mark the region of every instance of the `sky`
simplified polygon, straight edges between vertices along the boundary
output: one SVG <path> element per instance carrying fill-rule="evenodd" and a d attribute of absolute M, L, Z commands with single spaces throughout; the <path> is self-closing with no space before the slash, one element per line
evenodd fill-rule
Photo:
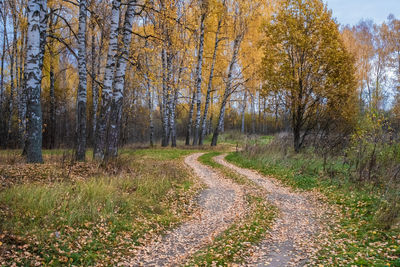
<path fill-rule="evenodd" d="M 354 25 L 358 23 L 361 19 L 372 19 L 375 23 L 380 24 L 385 21 L 389 14 L 393 14 L 396 18 L 400 18 L 400 0 L 323 0 L 328 4 L 328 8 L 332 10 L 333 15 L 341 25 Z"/>

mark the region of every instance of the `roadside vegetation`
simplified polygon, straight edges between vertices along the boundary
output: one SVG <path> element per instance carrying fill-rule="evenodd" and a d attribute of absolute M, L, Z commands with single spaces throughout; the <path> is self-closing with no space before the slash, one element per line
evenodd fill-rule
<path fill-rule="evenodd" d="M 326 196 L 328 203 L 332 205 L 332 210 L 329 233 L 320 233 L 321 250 L 312 261 L 313 264 L 322 264 L 326 266 L 400 266 L 400 233 L 399 224 L 400 206 L 399 183 L 390 167 L 396 165 L 398 152 L 397 145 L 390 146 L 383 142 L 374 142 L 366 140 L 360 140 L 358 135 L 351 140 L 348 148 L 328 155 L 321 155 L 318 146 L 308 146 L 299 153 L 293 151 L 290 138 L 284 138 L 277 136 L 267 145 L 246 145 L 242 151 L 230 153 L 225 159 L 241 167 L 254 169 L 262 173 L 276 178 L 285 184 L 299 190 L 317 190 Z M 365 164 L 371 162 L 372 152 L 377 154 L 372 165 Z M 363 155 L 357 154 L 354 145 L 363 150 Z M 374 178 L 368 179 L 367 175 L 374 173 Z M 368 138 L 368 132 L 365 128 L 364 138 Z"/>
<path fill-rule="evenodd" d="M 45 151 L 44 155 L 46 163 L 39 165 L 25 165 L 23 159 L 18 156 L 17 152 L 1 152 L 0 175 L 1 179 L 0 200 L 0 265 L 33 265 L 37 264 L 54 266 L 65 265 L 74 265 L 115 264 L 128 256 L 132 247 L 186 220 L 196 207 L 193 197 L 202 186 L 193 178 L 191 172 L 182 164 L 182 157 L 192 151 L 177 149 L 153 149 L 149 150 L 124 150 L 121 156 L 104 166 L 92 161 L 81 163 L 74 162 L 72 153 L 59 150 Z"/>

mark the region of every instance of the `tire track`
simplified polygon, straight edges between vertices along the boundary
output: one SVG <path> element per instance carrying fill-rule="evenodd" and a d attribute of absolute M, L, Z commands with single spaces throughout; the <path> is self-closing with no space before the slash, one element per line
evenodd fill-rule
<path fill-rule="evenodd" d="M 312 254 L 315 249 L 313 245 L 315 238 L 315 234 L 321 230 L 321 225 L 317 220 L 324 212 L 307 193 L 294 192 L 287 187 L 283 186 L 275 179 L 261 175 L 254 171 L 238 167 L 224 160 L 225 154 L 214 158 L 216 162 L 229 168 L 246 177 L 266 189 L 268 193 L 267 199 L 279 209 L 280 215 L 275 222 L 270 232 L 270 236 L 260 243 L 254 250 L 253 256 L 247 260 L 246 266 L 268 266 L 272 267 L 293 266 L 304 266 L 307 262 L 308 256 Z"/>
<path fill-rule="evenodd" d="M 223 179 L 214 171 L 209 167 L 199 163 L 197 158 L 204 153 L 196 153 L 185 158 L 185 164 L 194 170 L 194 173 L 209 187 L 202 191 L 198 197 L 198 201 L 201 208 L 201 211 L 198 217 L 183 224 L 179 227 L 171 231 L 164 236 L 156 240 L 145 246 L 140 247 L 135 253 L 135 258 L 123 265 L 136 266 L 175 266 L 182 262 L 189 256 L 208 243 L 212 241 L 214 237 L 223 231 L 237 218 L 245 215 L 245 204 L 241 187 L 227 179 Z"/>

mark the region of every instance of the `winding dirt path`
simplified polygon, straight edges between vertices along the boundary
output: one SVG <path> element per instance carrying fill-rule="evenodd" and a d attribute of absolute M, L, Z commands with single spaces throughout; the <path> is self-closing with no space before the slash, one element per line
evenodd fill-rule
<path fill-rule="evenodd" d="M 238 167 L 224 160 L 225 155 L 214 157 L 215 161 L 229 168 L 246 177 L 268 191 L 267 199 L 279 209 L 280 215 L 275 222 L 270 232 L 270 236 L 263 241 L 255 248 L 252 257 L 248 259 L 246 266 L 268 266 L 272 267 L 295 266 L 302 266 L 306 264 L 308 257 L 315 249 L 313 245 L 315 238 L 315 234 L 321 230 L 321 225 L 317 219 L 323 214 L 323 210 L 318 205 L 310 193 L 296 192 L 282 185 L 276 180 L 270 177 L 266 177 L 254 171 Z"/>
<path fill-rule="evenodd" d="M 241 187 L 227 179 L 220 178 L 218 174 L 209 167 L 200 164 L 197 159 L 204 153 L 196 153 L 185 158 L 185 163 L 194 170 L 195 174 L 209 187 L 202 191 L 198 198 L 201 209 L 199 216 L 183 224 L 165 235 L 158 240 L 155 240 L 151 243 L 138 249 L 135 253 L 135 258 L 125 265 L 134 266 L 176 266 L 189 256 L 208 243 L 217 235 L 227 228 L 236 218 L 244 215 L 245 211 L 245 204 Z"/>

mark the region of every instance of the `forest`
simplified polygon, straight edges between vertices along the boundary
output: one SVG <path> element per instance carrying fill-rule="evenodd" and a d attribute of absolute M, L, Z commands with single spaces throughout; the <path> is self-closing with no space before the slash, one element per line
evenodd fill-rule
<path fill-rule="evenodd" d="M 353 25 L 341 23 L 324 0 L 0 0 L 0 266 L 320 266 L 400 266 L 400 21 L 395 14 L 388 14 L 382 23 L 366 18 Z"/>

